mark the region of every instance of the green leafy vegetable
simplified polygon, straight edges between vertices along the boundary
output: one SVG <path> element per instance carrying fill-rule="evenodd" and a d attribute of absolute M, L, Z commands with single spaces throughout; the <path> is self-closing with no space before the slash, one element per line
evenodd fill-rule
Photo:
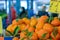
<path fill-rule="evenodd" d="M 17 23 L 19 19 L 16 19 Z"/>
<path fill-rule="evenodd" d="M 51 13 L 50 16 L 46 21 L 46 22 L 51 23 L 51 21 L 52 21 L 54 17 L 53 17 Z"/>
<path fill-rule="evenodd" d="M 36 29 L 36 26 L 33 27 Z"/>
<path fill-rule="evenodd" d="M 25 32 L 28 33 L 28 29 L 24 30 L 21 32 Z"/>
<path fill-rule="evenodd" d="M 33 32 L 28 32 L 27 35 L 29 37 L 31 37 L 33 34 Z"/>
<path fill-rule="evenodd" d="M 51 36 L 50 39 L 51 40 L 52 40 Z"/>
<path fill-rule="evenodd" d="M 18 33 L 19 29 L 19 27 L 17 26 L 14 31 L 13 33 L 15 37 Z"/>
<path fill-rule="evenodd" d="M 55 38 L 58 33 L 58 29 L 56 28 L 55 27 L 53 32 L 52 32 L 54 36 Z"/>
<path fill-rule="evenodd" d="M 24 40 L 24 38 L 20 39 L 23 40 Z"/>
<path fill-rule="evenodd" d="M 44 33 L 42 36 L 42 38 L 45 38 L 47 33 Z"/>

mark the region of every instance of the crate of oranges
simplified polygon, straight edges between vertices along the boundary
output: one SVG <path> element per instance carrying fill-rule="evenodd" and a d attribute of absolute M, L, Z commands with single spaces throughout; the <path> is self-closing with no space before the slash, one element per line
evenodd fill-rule
<path fill-rule="evenodd" d="M 49 17 L 45 15 L 44 15 L 39 18 L 31 17 L 31 19 L 26 18 L 18 19 L 13 20 L 11 25 L 9 25 L 6 29 L 7 32 L 13 36 L 13 39 L 11 40 L 60 40 L 60 19 L 57 17 L 53 17 L 51 16 Z M 18 38 L 17 36 L 18 34 Z"/>

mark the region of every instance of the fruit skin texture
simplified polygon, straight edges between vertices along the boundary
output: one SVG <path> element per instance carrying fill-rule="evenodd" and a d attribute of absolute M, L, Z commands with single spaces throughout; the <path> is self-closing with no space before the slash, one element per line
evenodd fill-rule
<path fill-rule="evenodd" d="M 38 31 L 43 28 L 44 24 L 44 22 L 39 22 L 38 24 L 37 22 L 36 28 Z"/>
<path fill-rule="evenodd" d="M 14 31 L 17 26 L 18 25 L 13 25 L 11 29 L 13 31 L 14 33 Z"/>
<path fill-rule="evenodd" d="M 30 32 L 34 32 L 35 28 L 33 27 L 29 27 L 28 30 Z"/>
<path fill-rule="evenodd" d="M 39 31 L 36 29 L 35 28 L 35 32 L 37 35 Z"/>
<path fill-rule="evenodd" d="M 7 30 L 13 33 L 15 29 L 17 26 L 18 25 L 12 25 L 12 24 L 8 26 L 6 30 Z"/>
<path fill-rule="evenodd" d="M 13 20 L 12 23 L 14 25 L 19 25 L 18 20 Z"/>
<path fill-rule="evenodd" d="M 38 22 L 45 22 L 48 18 L 48 16 L 45 15 L 41 16 L 38 20 Z"/>
<path fill-rule="evenodd" d="M 48 19 L 48 16 L 44 15 L 45 16 L 41 16 L 38 20 L 38 23 L 36 24 L 36 28 L 38 31 L 43 28 L 44 25 L 46 20 Z"/>
<path fill-rule="evenodd" d="M 21 29 L 19 31 L 27 30 L 30 26 L 31 25 L 20 24 L 22 25 L 18 25 L 18 27 Z"/>
<path fill-rule="evenodd" d="M 51 24 L 54 26 L 59 26 L 60 24 L 60 20 L 59 19 L 55 17 L 54 20 L 52 20 Z"/>
<path fill-rule="evenodd" d="M 25 24 L 30 24 L 30 20 L 28 18 L 24 18 L 22 19 Z"/>
<path fill-rule="evenodd" d="M 58 32 L 60 35 L 60 26 L 56 28 L 58 29 Z"/>
<path fill-rule="evenodd" d="M 46 39 L 49 38 L 49 33 L 46 31 L 42 29 L 38 32 L 38 37 L 41 38 L 42 38 L 42 35 L 46 33 L 47 33 L 45 37 L 42 39 Z"/>
<path fill-rule="evenodd" d="M 57 40 L 60 39 L 60 34 L 57 34 L 54 38 L 54 36 L 51 32 L 51 38 L 52 36 L 53 40 Z"/>
<path fill-rule="evenodd" d="M 31 17 L 30 24 L 30 26 L 35 26 L 37 22 L 37 19 L 35 17 Z"/>
<path fill-rule="evenodd" d="M 21 19 L 16 19 L 12 21 L 12 24 L 15 25 L 19 25 L 23 23 L 23 20 Z"/>
<path fill-rule="evenodd" d="M 36 33 L 34 32 L 31 38 L 31 40 L 38 40 L 38 37 Z"/>
<path fill-rule="evenodd" d="M 11 32 L 13 32 L 11 28 L 12 28 L 12 25 L 10 25 L 5 29 Z"/>
<path fill-rule="evenodd" d="M 21 32 L 20 34 L 20 38 L 25 38 L 26 36 L 26 32 Z"/>
<path fill-rule="evenodd" d="M 22 31 L 25 30 L 26 25 L 24 24 L 20 24 L 22 25 L 18 25 L 20 26 L 20 30 Z"/>
<path fill-rule="evenodd" d="M 53 26 L 51 24 L 47 23 L 45 23 L 43 27 L 43 29 L 50 33 L 53 31 Z"/>
<path fill-rule="evenodd" d="M 17 37 L 15 37 L 11 40 L 19 40 L 19 38 Z"/>

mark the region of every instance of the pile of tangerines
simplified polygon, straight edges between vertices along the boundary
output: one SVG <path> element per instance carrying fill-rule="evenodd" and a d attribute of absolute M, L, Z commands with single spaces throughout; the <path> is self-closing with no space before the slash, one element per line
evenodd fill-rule
<path fill-rule="evenodd" d="M 7 27 L 7 31 L 8 30 L 11 32 L 13 32 L 16 27 L 18 26 L 20 28 L 19 32 L 20 36 L 20 38 L 14 37 L 13 40 L 60 40 L 60 21 L 58 17 L 55 17 L 52 19 L 45 15 L 44 15 L 39 18 L 31 17 L 31 19 L 25 18 L 20 19 L 16 20 L 13 20 L 12 24 Z"/>

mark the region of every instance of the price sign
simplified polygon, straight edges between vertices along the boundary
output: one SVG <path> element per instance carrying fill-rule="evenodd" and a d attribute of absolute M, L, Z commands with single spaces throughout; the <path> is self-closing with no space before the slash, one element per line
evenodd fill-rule
<path fill-rule="evenodd" d="M 50 3 L 50 5 L 49 12 L 56 13 L 60 13 L 60 0 L 51 0 Z"/>
<path fill-rule="evenodd" d="M 0 34 L 2 34 L 3 30 L 2 21 L 2 17 L 0 17 Z"/>

